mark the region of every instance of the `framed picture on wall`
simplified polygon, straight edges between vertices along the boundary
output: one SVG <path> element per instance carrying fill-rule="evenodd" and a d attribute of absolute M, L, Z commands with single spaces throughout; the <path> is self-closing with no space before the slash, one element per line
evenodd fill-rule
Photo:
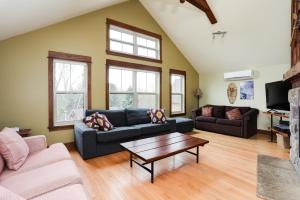
<path fill-rule="evenodd" d="M 243 100 L 253 100 L 254 98 L 254 81 L 250 80 L 252 81 L 245 81 L 240 83 L 240 99 Z"/>

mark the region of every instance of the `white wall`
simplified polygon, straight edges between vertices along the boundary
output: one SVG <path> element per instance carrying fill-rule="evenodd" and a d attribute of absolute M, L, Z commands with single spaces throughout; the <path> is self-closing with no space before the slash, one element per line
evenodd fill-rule
<path fill-rule="evenodd" d="M 236 83 L 238 90 L 238 95 L 235 103 L 232 105 L 237 106 L 249 106 L 260 110 L 258 121 L 258 128 L 266 131 L 269 126 L 270 122 L 269 118 L 262 114 L 261 112 L 267 110 L 266 106 L 265 87 L 265 83 L 277 81 L 281 80 L 284 73 L 291 67 L 287 64 L 283 65 L 271 66 L 264 67 L 252 68 L 257 73 L 254 79 L 254 100 L 240 100 L 239 90 L 239 83 L 242 81 L 225 81 L 223 78 L 223 72 L 218 73 L 204 74 L 200 74 L 199 82 L 199 86 L 203 92 L 203 96 L 200 100 L 200 105 L 210 104 L 221 105 L 231 105 L 228 101 L 227 94 L 227 87 L 230 82 Z"/>
<path fill-rule="evenodd" d="M 218 20 L 217 24 L 211 25 L 205 13 L 188 3 L 180 4 L 178 0 L 140 0 L 141 2 L 191 63 L 192 65 L 196 67 L 199 73 L 209 73 L 227 70 L 238 70 L 252 66 L 271 66 L 290 62 L 290 57 L 291 15 L 291 0 L 208 0 L 209 5 Z M 212 33 L 217 31 L 227 31 L 225 37 L 218 37 L 212 40 Z"/>

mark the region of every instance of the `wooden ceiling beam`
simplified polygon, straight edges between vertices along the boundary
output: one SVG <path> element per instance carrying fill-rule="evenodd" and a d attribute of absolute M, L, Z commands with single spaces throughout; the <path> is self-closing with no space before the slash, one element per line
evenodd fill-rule
<path fill-rule="evenodd" d="M 193 5 L 201 10 L 206 13 L 207 16 L 211 23 L 212 24 L 216 24 L 217 22 L 217 20 L 211 9 L 206 0 L 180 0 L 181 3 L 184 3 L 186 1 Z"/>

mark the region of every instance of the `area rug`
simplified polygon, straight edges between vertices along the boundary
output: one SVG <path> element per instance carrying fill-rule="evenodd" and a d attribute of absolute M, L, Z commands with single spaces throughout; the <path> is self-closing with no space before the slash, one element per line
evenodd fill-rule
<path fill-rule="evenodd" d="M 300 200 L 300 176 L 295 170 L 292 164 L 288 160 L 284 160 L 274 157 L 263 155 L 258 155 L 257 164 L 257 196 L 263 199 L 268 200 Z"/>

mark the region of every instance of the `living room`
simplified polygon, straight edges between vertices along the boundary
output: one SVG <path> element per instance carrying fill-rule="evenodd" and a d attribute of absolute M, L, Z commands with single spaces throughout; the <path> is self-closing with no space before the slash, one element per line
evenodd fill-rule
<path fill-rule="evenodd" d="M 299 106 L 300 42 L 298 0 L 287 1 L 271 0 L 260 1 L 176 0 L 95 0 L 88 2 L 80 0 L 8 1 L 3 0 L 0 9 L 0 89 L 1 93 L 0 118 L 0 199 L 201 199 L 300 199 L 300 193 L 296 188 L 300 186 L 299 115 Z"/>

